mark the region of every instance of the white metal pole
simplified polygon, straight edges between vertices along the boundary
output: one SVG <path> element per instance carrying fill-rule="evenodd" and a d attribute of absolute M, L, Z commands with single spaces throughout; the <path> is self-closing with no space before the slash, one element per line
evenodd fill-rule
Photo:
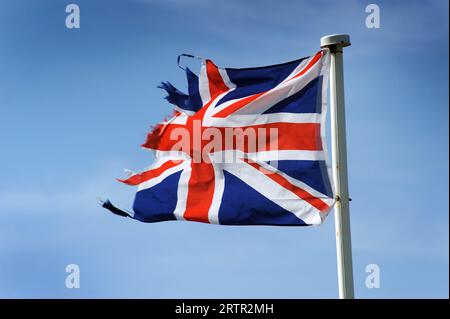
<path fill-rule="evenodd" d="M 335 191 L 337 196 L 337 200 L 335 206 L 335 223 L 339 293 L 339 299 L 350 299 L 354 298 L 353 274 L 350 225 L 347 162 L 346 139 L 345 114 L 343 67 L 343 47 L 350 46 L 350 39 L 349 35 L 339 34 L 326 36 L 321 38 L 321 47 L 330 49 L 331 56 L 330 81 L 330 107 L 331 123 L 332 145 L 332 166 Z"/>

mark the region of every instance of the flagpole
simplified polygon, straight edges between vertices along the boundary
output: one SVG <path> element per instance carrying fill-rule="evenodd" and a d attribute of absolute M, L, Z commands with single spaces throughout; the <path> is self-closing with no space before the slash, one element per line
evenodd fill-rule
<path fill-rule="evenodd" d="M 334 187 L 337 198 L 335 206 L 335 226 L 336 240 L 339 295 L 339 299 L 354 299 L 354 294 L 353 275 L 349 207 L 347 160 L 345 120 L 344 83 L 343 74 L 343 48 L 351 44 L 349 35 L 342 34 L 325 36 L 321 38 L 321 47 L 330 49 L 331 56 L 330 81 L 330 104 L 332 147 L 332 168 L 334 180 Z"/>

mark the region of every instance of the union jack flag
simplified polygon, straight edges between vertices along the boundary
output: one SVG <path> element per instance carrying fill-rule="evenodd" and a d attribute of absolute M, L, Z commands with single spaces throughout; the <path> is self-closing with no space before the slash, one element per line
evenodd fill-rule
<path fill-rule="evenodd" d="M 326 110 L 326 88 L 329 70 L 329 54 L 327 50 L 322 50 L 313 56 L 281 64 L 254 68 L 224 68 L 216 66 L 211 60 L 204 60 L 198 77 L 187 67 L 188 94 L 179 91 L 167 81 L 159 86 L 168 92 L 167 100 L 175 106 L 174 116 L 155 126 L 142 147 L 154 151 L 155 160 L 149 168 L 120 181 L 138 187 L 133 206 L 133 212 L 122 211 L 107 201 L 102 206 L 117 214 L 127 216 L 145 222 L 154 222 L 172 220 L 184 220 L 227 225 L 317 225 L 322 223 L 334 203 L 334 199 L 324 137 Z"/>

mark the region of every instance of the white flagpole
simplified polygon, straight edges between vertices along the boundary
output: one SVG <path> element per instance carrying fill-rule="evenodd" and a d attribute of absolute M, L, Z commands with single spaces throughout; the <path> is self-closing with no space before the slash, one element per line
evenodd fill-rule
<path fill-rule="evenodd" d="M 348 180 L 347 165 L 346 137 L 345 120 L 344 82 L 343 77 L 343 48 L 350 45 L 350 39 L 349 35 L 340 34 L 326 36 L 321 38 L 321 47 L 330 49 L 331 56 L 330 81 L 330 107 L 331 123 L 332 145 L 332 166 L 334 181 L 334 186 L 337 197 L 337 201 L 335 205 L 335 223 L 339 293 L 339 299 L 354 299 L 354 294 L 351 240 L 349 210 Z"/>

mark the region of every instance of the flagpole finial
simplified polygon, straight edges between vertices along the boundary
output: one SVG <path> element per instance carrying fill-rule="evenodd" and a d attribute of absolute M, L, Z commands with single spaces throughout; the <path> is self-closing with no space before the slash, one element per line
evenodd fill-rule
<path fill-rule="evenodd" d="M 341 49 L 344 47 L 350 46 L 351 44 L 350 40 L 350 36 L 346 34 L 335 34 L 331 35 L 325 36 L 320 39 L 321 47 L 322 48 L 329 48 L 330 50 L 337 49 Z"/>

